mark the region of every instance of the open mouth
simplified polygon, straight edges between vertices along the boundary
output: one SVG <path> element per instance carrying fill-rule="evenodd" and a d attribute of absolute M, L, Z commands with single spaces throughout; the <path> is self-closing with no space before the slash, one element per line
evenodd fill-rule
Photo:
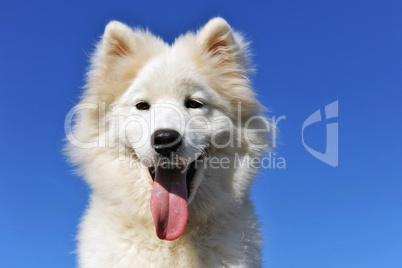
<path fill-rule="evenodd" d="M 151 176 L 154 182 L 151 199 L 151 210 L 155 225 L 156 233 L 159 238 L 171 241 L 180 237 L 184 230 L 188 217 L 188 199 L 191 193 L 192 182 L 197 170 L 196 165 L 197 159 L 187 166 L 181 166 L 175 165 L 150 167 L 149 170 Z"/>
<path fill-rule="evenodd" d="M 195 174 L 197 170 L 196 167 L 196 161 L 198 161 L 198 158 L 197 160 L 192 162 L 189 166 L 186 172 L 186 179 L 187 193 L 187 197 L 190 197 L 191 191 L 191 184 Z M 148 169 L 153 181 L 155 182 L 155 167 L 153 166 L 154 167 L 149 167 Z M 171 167 L 167 167 L 165 168 L 169 168 Z"/>

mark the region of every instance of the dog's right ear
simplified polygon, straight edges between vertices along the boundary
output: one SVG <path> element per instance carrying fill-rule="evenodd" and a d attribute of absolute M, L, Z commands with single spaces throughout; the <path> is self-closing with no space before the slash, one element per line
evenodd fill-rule
<path fill-rule="evenodd" d="M 135 30 L 120 22 L 116 21 L 112 21 L 107 24 L 103 35 L 96 47 L 96 49 L 91 58 L 91 64 L 89 72 L 87 74 L 87 83 L 86 87 L 90 89 L 87 92 L 95 95 L 104 101 L 112 100 L 127 89 L 131 82 L 145 62 L 150 58 L 153 52 L 145 47 L 144 40 L 149 43 L 151 38 L 156 39 L 152 35 L 140 30 Z"/>
<path fill-rule="evenodd" d="M 111 56 L 118 57 L 122 57 L 132 55 L 135 44 L 135 37 L 134 33 L 132 29 L 126 25 L 120 22 L 116 21 L 111 21 L 106 26 L 102 41 L 103 50 L 104 54 Z"/>
<path fill-rule="evenodd" d="M 118 21 L 112 21 L 107 24 L 103 35 L 91 57 L 91 63 L 89 71 L 87 74 L 87 94 L 95 94 L 98 99 L 107 100 L 111 101 L 128 88 L 140 70 L 146 63 L 151 58 L 165 51 L 168 47 L 162 40 L 151 33 L 140 29 L 134 29 Z"/>

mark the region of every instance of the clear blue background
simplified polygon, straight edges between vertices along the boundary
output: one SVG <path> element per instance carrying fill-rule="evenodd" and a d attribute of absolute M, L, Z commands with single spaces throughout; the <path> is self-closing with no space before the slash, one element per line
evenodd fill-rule
<path fill-rule="evenodd" d="M 146 27 L 169 42 L 188 29 L 197 29 L 215 15 L 223 16 L 235 28 L 244 32 L 251 41 L 258 73 L 254 77 L 255 87 L 264 105 L 270 108 L 272 116 L 287 116 L 278 124 L 281 131 L 276 156 L 286 158 L 286 169 L 262 170 L 253 188 L 252 194 L 261 222 L 265 242 L 262 250 L 265 267 L 284 268 L 376 267 L 381 268 L 402 267 L 402 175 L 401 168 L 402 30 L 402 1 L 267 1 L 263 4 L 250 1 L 201 1 L 196 3 L 192 1 L 115 1 L 108 3 L 97 1 L 4 1 L 0 3 L 0 210 L 0 267 L 75 267 L 74 253 L 76 226 L 86 206 L 88 190 L 82 180 L 74 175 L 62 154 L 65 115 L 77 101 L 90 53 L 108 21 L 112 19 Z M 305 150 L 301 141 L 301 127 L 305 119 L 315 111 L 339 99 L 339 166 L 334 168 L 316 159 Z M 306 129 L 306 143 L 323 152 L 325 145 L 325 121 Z"/>

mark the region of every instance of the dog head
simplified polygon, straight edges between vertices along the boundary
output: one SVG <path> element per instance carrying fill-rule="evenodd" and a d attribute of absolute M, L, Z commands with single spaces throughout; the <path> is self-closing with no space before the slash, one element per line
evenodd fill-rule
<path fill-rule="evenodd" d="M 103 103 L 103 113 L 100 107 L 94 111 L 82 110 L 79 114 L 75 128 L 78 136 L 87 141 L 93 140 L 96 135 L 107 141 L 103 147 L 94 149 L 95 153 L 72 153 L 73 157 L 82 159 L 81 165 L 89 166 L 100 158 L 105 159 L 104 153 L 126 157 L 131 154 L 133 162 L 143 164 L 135 170 L 148 171 L 153 184 L 151 197 L 140 196 L 149 201 L 158 237 L 169 240 L 177 239 L 182 233 L 188 219 L 188 203 L 194 200 L 195 206 L 206 207 L 222 198 L 239 197 L 247 193 L 253 170 L 242 171 L 232 167 L 225 169 L 219 167 L 214 170 L 204 163 L 215 156 L 224 156 L 231 160 L 235 159 L 235 152 L 242 157 L 250 153 L 259 156 L 266 141 L 266 135 L 260 131 L 245 134 L 241 133 L 245 126 L 266 129 L 267 123 L 262 120 L 249 120 L 261 114 L 261 106 L 254 96 L 250 86 L 248 76 L 250 72 L 247 47 L 241 35 L 233 31 L 227 22 L 221 18 L 214 18 L 196 33 L 188 33 L 180 37 L 170 46 L 147 31 L 135 30 L 119 22 L 113 21 L 106 26 L 105 32 L 92 58 L 92 62 L 88 77 L 87 90 L 81 103 Z M 104 189 L 109 183 L 89 179 L 92 186 Z M 209 192 L 202 197 L 196 194 L 198 190 Z M 119 185 L 127 185 L 129 179 L 125 182 L 116 183 L 110 190 Z M 117 171 L 128 177 L 129 172 Z M 107 167 L 111 164 L 103 162 Z M 112 140 L 114 146 L 109 146 Z"/>

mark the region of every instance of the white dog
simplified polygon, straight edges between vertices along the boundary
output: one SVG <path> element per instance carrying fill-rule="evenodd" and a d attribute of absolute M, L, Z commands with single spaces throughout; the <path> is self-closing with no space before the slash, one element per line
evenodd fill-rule
<path fill-rule="evenodd" d="M 261 114 L 262 107 L 254 96 L 248 76 L 250 72 L 247 45 L 240 34 L 234 32 L 223 18 L 214 18 L 195 33 L 190 32 L 179 37 L 171 46 L 149 32 L 131 28 L 117 21 L 109 22 L 92 58 L 85 93 L 73 112 L 76 116 L 67 147 L 68 154 L 72 162 L 78 165 L 81 173 L 90 186 L 92 191 L 89 205 L 79 229 L 78 242 L 78 261 L 80 267 L 100 268 L 105 267 L 260 267 L 260 238 L 259 227 L 249 196 L 249 189 L 258 168 L 258 161 L 268 146 L 268 134 L 270 125 Z"/>

